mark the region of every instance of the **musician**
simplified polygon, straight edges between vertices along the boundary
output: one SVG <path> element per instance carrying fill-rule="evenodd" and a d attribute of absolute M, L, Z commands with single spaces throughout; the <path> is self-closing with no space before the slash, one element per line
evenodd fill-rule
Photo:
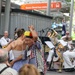
<path fill-rule="evenodd" d="M 7 36 L 9 36 L 8 31 L 4 31 L 4 35 L 0 40 L 0 44 L 2 48 L 5 48 L 12 40 Z M 9 60 L 12 60 L 13 58 L 12 49 L 9 53 Z"/>
<path fill-rule="evenodd" d="M 55 51 L 51 50 L 50 49 L 49 54 L 47 58 L 47 65 L 48 67 L 51 62 L 52 58 L 52 57 L 54 53 L 54 52 Z M 47 35 L 51 40 L 52 42 L 51 33 L 52 32 L 48 32 Z"/>
<path fill-rule="evenodd" d="M 52 31 L 54 31 L 52 35 L 49 31 L 48 33 L 48 37 L 52 40 L 51 41 L 55 47 L 50 50 L 49 53 L 47 60 L 47 64 L 51 64 L 53 62 L 59 62 L 59 64 L 57 64 L 59 68 L 58 72 L 62 72 L 62 66 L 63 60 L 62 55 L 60 51 L 61 48 L 62 50 L 63 46 L 58 39 L 57 35 L 58 36 L 59 36 L 57 32 L 54 30 Z M 50 67 L 51 67 L 50 65 L 49 69 L 50 71 Z"/>
<path fill-rule="evenodd" d="M 64 42 L 68 43 L 67 44 L 64 48 L 64 50 L 67 50 L 69 43 L 73 42 L 72 41 L 72 37 L 70 36 L 68 31 L 67 31 L 65 36 L 64 36 L 60 39 L 65 41 Z"/>
<path fill-rule="evenodd" d="M 51 39 L 52 44 L 56 47 L 58 42 L 57 35 L 58 35 L 56 31 L 54 29 L 52 34 L 52 32 L 48 32 L 47 36 Z M 47 60 L 47 64 L 49 67 L 49 63 L 50 65 L 53 61 L 54 53 L 55 55 L 54 48 L 50 50 L 49 53 Z M 50 67 L 47 69 L 50 70 Z"/>
<path fill-rule="evenodd" d="M 0 39 L 0 43 L 2 47 L 6 46 L 11 40 L 12 39 L 8 38 L 8 31 L 4 31 L 4 36 Z"/>
<path fill-rule="evenodd" d="M 61 39 L 67 42 L 69 41 L 73 41 L 72 40 L 71 36 L 70 36 L 68 31 L 67 30 L 65 37 L 64 35 Z"/>
<path fill-rule="evenodd" d="M 71 59 L 75 58 L 75 49 L 72 44 L 72 42 L 70 42 L 68 47 L 70 48 L 65 52 L 63 54 L 64 64 L 63 62 L 64 68 L 64 69 L 66 72 L 70 72 L 74 71 L 74 69 L 75 63 L 74 65 L 75 60 L 73 63 Z"/>

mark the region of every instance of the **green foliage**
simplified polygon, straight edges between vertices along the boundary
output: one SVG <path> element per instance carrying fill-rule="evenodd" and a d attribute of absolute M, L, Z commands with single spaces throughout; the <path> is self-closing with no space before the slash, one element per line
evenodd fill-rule
<path fill-rule="evenodd" d="M 67 2 L 71 2 L 71 0 L 66 0 Z"/>
<path fill-rule="evenodd" d="M 75 0 L 74 2 L 74 12 L 75 10 Z"/>
<path fill-rule="evenodd" d="M 57 37 L 58 39 L 62 39 L 60 38 L 62 37 L 59 33 Z"/>
<path fill-rule="evenodd" d="M 66 2 L 71 2 L 71 0 L 66 0 Z M 75 9 L 75 0 L 74 1 L 74 11 Z"/>

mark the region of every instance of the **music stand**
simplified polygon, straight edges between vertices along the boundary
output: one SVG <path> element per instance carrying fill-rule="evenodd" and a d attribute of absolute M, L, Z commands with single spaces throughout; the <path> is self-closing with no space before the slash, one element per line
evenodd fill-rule
<path fill-rule="evenodd" d="M 49 37 L 39 36 L 39 37 L 41 40 L 42 44 L 46 45 L 45 41 L 51 41 Z"/>
<path fill-rule="evenodd" d="M 40 40 L 41 38 L 42 43 L 44 46 L 44 57 L 45 55 L 45 45 L 46 45 L 50 48 L 54 50 L 54 53 L 52 57 L 51 64 L 49 66 L 49 70 L 51 67 L 51 65 L 53 61 L 53 57 L 55 56 L 56 58 L 57 56 L 56 52 L 55 47 L 51 42 L 51 41 L 49 37 L 40 37 L 39 35 Z M 49 47 L 49 45 L 50 45 L 50 46 Z"/>
<path fill-rule="evenodd" d="M 44 56 L 46 60 L 46 55 L 49 53 L 45 53 L 45 45 L 46 45 L 45 41 L 51 41 L 49 37 L 39 36 L 39 37 L 41 41 L 44 46 Z"/>

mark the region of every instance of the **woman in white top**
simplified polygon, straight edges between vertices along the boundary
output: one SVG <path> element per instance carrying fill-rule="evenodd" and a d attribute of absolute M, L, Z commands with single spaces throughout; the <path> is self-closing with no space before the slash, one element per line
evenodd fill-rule
<path fill-rule="evenodd" d="M 20 69 L 21 66 L 22 66 L 21 64 L 18 65 L 16 64 L 16 62 L 20 63 L 20 62 L 17 61 L 21 61 L 21 63 L 25 64 L 24 63 L 27 63 L 27 61 L 25 60 L 24 61 L 22 60 L 24 56 L 23 55 L 24 53 L 23 51 L 25 51 L 26 48 L 26 43 L 25 42 L 26 40 L 25 40 L 25 36 L 24 36 L 24 29 L 21 29 L 17 31 L 17 35 L 18 35 L 18 37 L 17 40 L 14 41 L 8 45 L 5 49 L 6 50 L 10 51 L 12 49 L 13 53 L 15 56 L 14 56 L 14 60 L 10 62 L 11 65 L 15 66 L 13 65 L 15 63 L 16 65 L 17 65 L 17 67 L 15 67 L 17 71 Z M 29 28 L 33 36 L 34 40 L 36 39 L 37 36 L 35 30 L 33 30 L 33 27 L 31 26 Z M 20 53 L 18 54 L 18 53 Z M 22 60 L 22 61 L 21 61 Z"/>

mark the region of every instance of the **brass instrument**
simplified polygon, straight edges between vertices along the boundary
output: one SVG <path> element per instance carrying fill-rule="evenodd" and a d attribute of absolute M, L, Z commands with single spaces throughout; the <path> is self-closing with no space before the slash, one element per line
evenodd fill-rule
<path fill-rule="evenodd" d="M 11 41 L 6 45 L 2 46 L 2 49 L 6 48 L 9 44 L 13 42 L 13 40 Z"/>
<path fill-rule="evenodd" d="M 72 41 L 72 38 L 67 36 L 66 37 L 62 39 L 67 42 L 69 41 Z"/>
<path fill-rule="evenodd" d="M 52 28 L 51 33 L 50 31 L 48 36 L 51 40 L 54 45 L 56 44 L 58 40 L 57 37 L 58 33 L 54 30 Z"/>
<path fill-rule="evenodd" d="M 4 45 L 3 47 L 2 45 L 2 49 L 6 48 L 8 45 Z"/>
<path fill-rule="evenodd" d="M 58 45 L 59 50 L 60 49 L 64 49 L 64 47 L 60 42 Z"/>
<path fill-rule="evenodd" d="M 58 33 L 54 30 L 52 30 L 50 37 L 52 38 L 56 37 Z"/>
<path fill-rule="evenodd" d="M 59 70 L 57 71 L 62 72 L 63 64 L 64 60 L 63 59 L 63 53 L 65 49 L 66 51 L 67 47 L 68 46 L 64 46 L 60 43 L 59 42 L 56 48 L 56 52 L 58 56 L 58 61 L 56 62 L 60 62 L 59 63 L 58 67 L 59 65 Z"/>
<path fill-rule="evenodd" d="M 63 58 L 61 52 L 58 50 L 64 49 L 64 46 L 60 43 L 58 41 L 57 37 L 58 33 L 54 30 L 53 30 L 49 33 L 51 34 L 47 37 L 49 37 L 56 48 L 56 52 L 58 57 L 57 58 L 55 62 L 54 60 L 54 63 L 57 62 L 61 63 L 60 64 L 59 66 L 58 64 L 59 70 L 60 73 L 62 70 Z"/>

